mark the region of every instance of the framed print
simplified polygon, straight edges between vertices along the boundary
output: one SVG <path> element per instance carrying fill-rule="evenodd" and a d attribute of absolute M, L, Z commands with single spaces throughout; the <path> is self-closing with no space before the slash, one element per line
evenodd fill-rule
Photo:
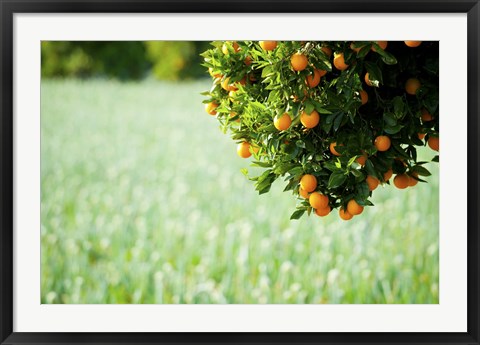
<path fill-rule="evenodd" d="M 277 2 L 213 1 L 172 2 L 40 1 L 1 1 L 2 206 L 1 227 L 0 340 L 1 344 L 84 343 L 166 344 L 171 343 L 314 343 L 479 344 L 478 173 L 479 1 L 374 2 L 324 1 Z"/>

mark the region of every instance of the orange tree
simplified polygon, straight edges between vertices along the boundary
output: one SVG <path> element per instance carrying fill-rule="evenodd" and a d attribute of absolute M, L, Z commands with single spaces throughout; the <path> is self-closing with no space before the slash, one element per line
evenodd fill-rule
<path fill-rule="evenodd" d="M 204 63 L 213 80 L 212 88 L 204 94 L 206 111 L 217 119 L 225 133 L 229 132 L 238 145 L 239 157 L 252 159 L 252 165 L 266 169 L 259 176 L 249 177 L 260 194 L 268 192 L 273 182 L 281 177 L 285 182 L 285 191 L 291 191 L 298 200 L 297 208 L 290 219 L 299 219 L 305 212 L 325 216 L 337 208 L 340 218 L 347 220 L 362 213 L 365 206 L 374 206 L 369 199 L 379 184 L 394 185 L 400 189 L 412 187 L 431 173 L 425 168 L 425 161 L 418 161 L 416 147 L 428 145 L 433 151 L 439 151 L 438 43 L 414 41 L 327 41 L 259 41 L 217 41 L 211 43 L 213 47 L 203 53 Z M 434 154 L 432 160 L 438 162 L 438 154 Z"/>

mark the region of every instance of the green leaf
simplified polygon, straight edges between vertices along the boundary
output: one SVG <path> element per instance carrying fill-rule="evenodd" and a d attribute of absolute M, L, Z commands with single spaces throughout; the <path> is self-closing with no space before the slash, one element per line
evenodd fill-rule
<path fill-rule="evenodd" d="M 290 218 L 290 220 L 297 220 L 302 217 L 306 210 L 304 209 L 301 209 L 294 211 Z"/>
<path fill-rule="evenodd" d="M 346 181 L 347 177 L 342 171 L 336 171 L 331 174 L 328 183 L 328 188 L 335 188 L 339 187 Z"/>
<path fill-rule="evenodd" d="M 367 70 L 369 74 L 369 77 L 370 81 L 377 81 L 383 84 L 383 80 L 382 73 L 380 69 L 375 63 L 368 61 L 366 62 L 365 63 L 365 67 Z"/>
<path fill-rule="evenodd" d="M 398 133 L 404 126 L 399 124 L 398 125 L 392 126 L 385 126 L 384 128 L 384 132 L 385 132 L 392 135 Z"/>
<path fill-rule="evenodd" d="M 305 142 L 302 140 L 297 140 L 296 142 L 296 146 L 297 146 L 301 148 L 305 148 L 306 146 L 305 147 Z"/>
<path fill-rule="evenodd" d="M 416 172 L 418 175 L 423 176 L 431 176 L 431 174 L 427 169 L 422 166 L 417 165 L 411 168 L 411 170 L 412 172 Z"/>
<path fill-rule="evenodd" d="M 344 114 L 343 112 L 338 114 L 334 121 L 333 126 L 335 133 L 338 130 L 341 124 L 343 119 L 344 119 Z"/>
<path fill-rule="evenodd" d="M 393 65 L 397 63 L 397 59 L 391 54 L 383 50 L 377 45 L 376 49 L 378 54 L 381 55 L 381 58 L 384 63 L 388 65 Z"/>
<path fill-rule="evenodd" d="M 387 112 L 386 111 L 383 115 L 383 119 L 386 125 L 389 126 L 395 126 L 397 123 L 397 121 L 394 115 L 394 114 Z"/>
<path fill-rule="evenodd" d="M 312 102 L 307 101 L 305 104 L 305 111 L 307 114 L 311 114 L 315 107 L 314 108 L 314 104 L 312 104 Z"/>
<path fill-rule="evenodd" d="M 269 162 L 253 161 L 252 161 L 251 165 L 254 166 L 262 167 L 264 168 L 268 168 L 272 166 L 273 165 Z"/>

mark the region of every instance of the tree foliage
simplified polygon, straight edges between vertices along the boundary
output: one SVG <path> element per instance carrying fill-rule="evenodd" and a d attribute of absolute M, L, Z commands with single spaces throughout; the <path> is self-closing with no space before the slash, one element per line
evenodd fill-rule
<path fill-rule="evenodd" d="M 250 41 L 227 42 L 215 41 L 202 55 L 213 81 L 211 89 L 204 93 L 207 112 L 215 116 L 225 133 L 229 132 L 233 140 L 241 144 L 248 143 L 253 165 L 265 169 L 261 175 L 250 178 L 260 194 L 268 192 L 273 182 L 280 178 L 284 180 L 285 191 L 289 191 L 300 200 L 292 217 L 296 219 L 313 210 L 306 192 L 301 190 L 300 181 L 304 175 L 313 175 L 316 179 L 315 192 L 328 196 L 330 209 L 343 208 L 347 211 L 348 204 L 352 199 L 360 206 L 372 206 L 370 199 L 377 184 L 395 184 L 399 189 L 415 185 L 429 175 L 424 162 L 417 160 L 417 147 L 428 145 L 438 152 L 439 123 L 438 68 L 438 42 L 422 42 L 418 47 L 410 47 L 402 41 L 381 42 L 369 41 L 362 42 L 340 41 L 276 42 L 269 47 L 262 42 Z M 278 126 L 274 121 L 286 113 L 291 121 L 287 129 Z M 292 56 L 296 54 L 300 54 L 307 58 L 307 67 L 303 69 L 302 63 L 292 62 Z M 313 120 L 316 112 L 319 118 L 318 125 Z M 388 175 L 392 172 L 396 175 L 391 181 Z M 432 160 L 438 162 L 438 155 L 433 155 Z"/>

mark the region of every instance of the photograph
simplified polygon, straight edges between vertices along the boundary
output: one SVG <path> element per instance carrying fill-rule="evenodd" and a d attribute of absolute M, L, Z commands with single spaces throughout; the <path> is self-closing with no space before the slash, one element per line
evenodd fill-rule
<path fill-rule="evenodd" d="M 40 142 L 41 304 L 439 304 L 439 176 L 440 172 L 439 41 L 369 41 L 63 41 L 43 40 L 41 46 Z"/>

